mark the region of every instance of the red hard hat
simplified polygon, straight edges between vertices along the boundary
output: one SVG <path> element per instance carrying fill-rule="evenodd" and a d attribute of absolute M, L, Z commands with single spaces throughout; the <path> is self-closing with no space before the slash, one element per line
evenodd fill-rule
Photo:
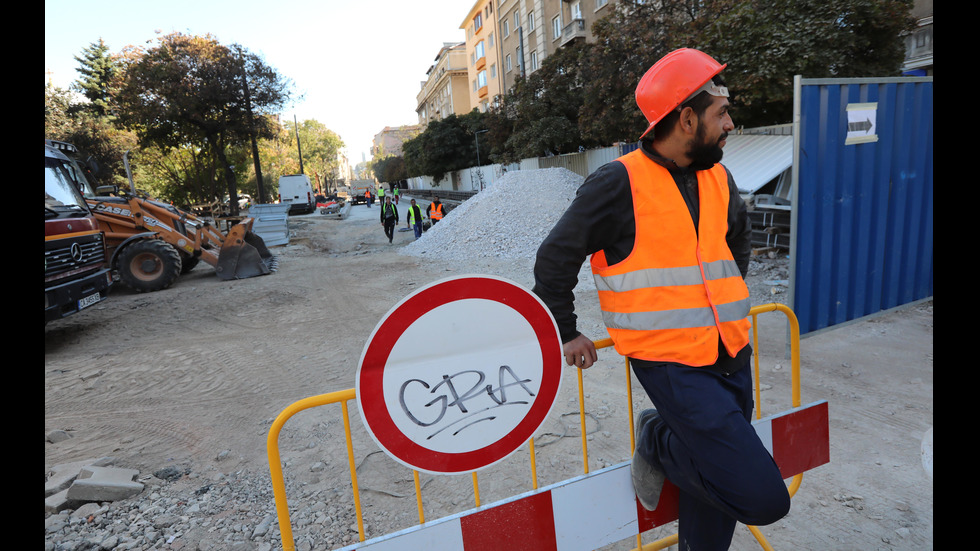
<path fill-rule="evenodd" d="M 649 124 L 641 139 L 665 116 L 692 96 L 728 65 L 720 64 L 708 55 L 698 50 L 687 48 L 682 48 L 669 53 L 654 64 L 642 77 L 635 91 L 636 102 Z"/>

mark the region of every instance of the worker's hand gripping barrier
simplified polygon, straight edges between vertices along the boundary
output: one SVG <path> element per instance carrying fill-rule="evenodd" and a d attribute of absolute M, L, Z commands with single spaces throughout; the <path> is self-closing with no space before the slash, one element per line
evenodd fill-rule
<path fill-rule="evenodd" d="M 342 549 L 381 550 L 424 548 L 428 551 L 469 551 L 487 549 L 529 550 L 534 549 L 590 550 L 635 536 L 639 550 L 663 549 L 678 542 L 676 534 L 644 545 L 640 535 L 653 528 L 677 519 L 677 489 L 667 481 L 657 510 L 647 511 L 638 502 L 633 494 L 628 461 L 590 473 L 585 419 L 583 370 L 577 370 L 584 474 L 541 489 L 537 487 L 534 442 L 532 437 L 529 447 L 532 475 L 532 490 L 487 506 L 480 506 L 477 473 L 472 473 L 476 508 L 425 523 L 418 472 L 413 470 L 420 525 L 402 531 L 365 540 L 347 402 L 357 398 L 353 389 L 314 396 L 292 404 L 277 417 L 269 431 L 267 443 L 271 475 L 284 551 L 295 550 L 278 447 L 279 432 L 286 421 L 300 411 L 325 404 L 340 403 L 342 408 L 350 473 L 360 543 Z M 819 401 L 802 407 L 800 397 L 799 330 L 795 315 L 784 305 L 768 304 L 751 308 L 753 333 L 757 420 L 753 424 L 789 483 L 789 494 L 794 495 L 801 485 L 803 472 L 829 462 L 829 423 L 827 401 Z M 757 315 L 777 310 L 787 315 L 790 330 L 792 391 L 792 409 L 763 418 L 759 396 L 759 371 Z M 756 527 L 748 527 L 763 549 L 773 549 Z M 631 402 L 628 406 L 630 446 L 633 450 L 633 418 Z M 630 365 L 626 360 L 627 401 L 631 396 Z M 595 342 L 597 348 L 610 347 L 610 339 Z M 503 533 L 499 526 L 509 526 Z"/>

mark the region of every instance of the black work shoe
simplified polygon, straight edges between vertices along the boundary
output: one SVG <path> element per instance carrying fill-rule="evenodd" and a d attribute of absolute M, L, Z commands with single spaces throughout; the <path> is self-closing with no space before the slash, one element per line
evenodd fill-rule
<path fill-rule="evenodd" d="M 651 512 L 656 509 L 666 476 L 634 450 L 631 463 L 631 472 L 634 491 L 642 506 Z M 658 412 L 654 409 L 648 409 L 641 412 L 637 418 L 635 430 L 635 446 L 639 449 L 642 436 L 647 432 L 643 430 L 645 425 L 659 417 Z"/>

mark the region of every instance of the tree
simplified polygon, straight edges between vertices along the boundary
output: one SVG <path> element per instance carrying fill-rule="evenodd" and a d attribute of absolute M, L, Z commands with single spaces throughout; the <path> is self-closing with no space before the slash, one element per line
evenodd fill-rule
<path fill-rule="evenodd" d="M 640 79 L 654 62 L 676 47 L 671 38 L 674 22 L 684 18 L 684 8 L 678 1 L 664 1 L 655 3 L 635 4 L 628 2 L 618 3 L 613 13 L 597 21 L 592 28 L 595 40 L 581 58 L 582 106 L 580 111 L 579 126 L 584 138 L 606 145 L 621 141 L 634 142 L 646 127 L 646 121 L 635 102 L 635 88 Z"/>
<path fill-rule="evenodd" d="M 903 33 L 913 30 L 914 21 L 910 14 L 912 0 L 747 0 L 736 2 L 729 0 L 704 1 L 704 11 L 691 21 L 684 32 L 692 44 L 700 44 L 718 60 L 730 65 L 723 75 L 734 94 L 734 116 L 738 125 L 757 126 L 791 122 L 794 74 L 809 78 L 836 78 L 898 76 L 904 57 Z"/>
<path fill-rule="evenodd" d="M 276 133 L 271 118 L 265 117 L 281 110 L 290 97 L 290 84 L 257 56 L 236 45 L 231 48 L 219 44 L 211 35 L 195 36 L 172 33 L 160 37 L 158 45 L 146 51 L 133 50 L 125 60 L 119 81 L 117 99 L 122 123 L 134 129 L 142 146 L 156 145 L 164 152 L 187 145 L 195 145 L 213 154 L 224 180 L 226 191 L 231 199 L 233 211 L 237 212 L 237 181 L 233 165 L 227 156 L 230 148 L 248 144 L 253 133 L 258 139 L 274 137 Z M 248 78 L 251 108 L 259 116 L 251 117 L 247 111 L 241 77 Z"/>
<path fill-rule="evenodd" d="M 134 148 L 136 141 L 134 134 L 113 124 L 110 118 L 84 108 L 85 103 L 78 101 L 76 93 L 46 84 L 45 91 L 45 138 L 68 142 L 76 146 L 84 158 L 92 157 L 98 163 L 99 171 L 89 176 L 93 186 L 114 185 L 123 188 L 129 187 L 123 166 L 123 155 L 126 151 Z"/>
<path fill-rule="evenodd" d="M 109 49 L 101 38 L 97 43 L 92 43 L 82 51 L 81 55 L 74 58 L 80 65 L 75 70 L 83 76 L 72 84 L 72 88 L 80 92 L 89 102 L 81 104 L 82 108 L 98 116 L 110 116 L 111 83 L 114 79 L 118 69 L 118 64 L 109 54 Z"/>
<path fill-rule="evenodd" d="M 308 119 L 298 123 L 298 131 L 303 157 L 302 162 L 303 170 L 312 174 L 315 185 L 323 191 L 336 181 L 337 173 L 340 165 L 339 156 L 344 144 L 339 135 L 314 119 Z M 299 149 L 296 145 L 296 136 L 297 130 L 294 123 L 287 121 L 285 125 L 290 135 L 292 144 L 291 155 L 295 157 L 298 165 Z"/>
<path fill-rule="evenodd" d="M 379 158 L 373 162 L 373 170 L 378 181 L 387 183 L 392 182 L 397 182 L 407 178 L 405 159 L 401 156 L 390 155 L 383 158 Z"/>
<path fill-rule="evenodd" d="M 447 118 L 430 122 L 423 133 L 403 143 L 403 152 L 407 172 L 411 176 L 429 175 L 433 177 L 435 183 L 441 182 L 447 172 L 463 169 L 475 164 L 476 155 L 473 137 L 469 128 L 472 123 L 471 114 L 460 116 L 451 113 Z"/>
<path fill-rule="evenodd" d="M 587 45 L 574 44 L 562 48 L 545 59 L 541 67 L 526 78 L 519 77 L 507 101 L 506 114 L 513 119 L 513 131 L 506 142 L 507 152 L 502 156 L 512 160 L 535 156 L 575 152 L 581 147 L 595 146 L 596 142 L 583 136 L 579 129 L 579 114 L 584 101 L 581 73 L 584 57 L 593 50 Z"/>
<path fill-rule="evenodd" d="M 839 77 L 897 76 L 904 56 L 903 34 L 912 29 L 911 0 L 704 0 L 697 2 L 682 0 L 666 0 L 640 4 L 621 2 L 613 14 L 596 22 L 592 30 L 596 39 L 591 54 L 583 58 L 582 81 L 585 88 L 580 125 L 583 135 L 605 143 L 636 139 L 647 125 L 634 101 L 635 85 L 648 68 L 667 52 L 683 47 L 697 47 L 728 66 L 723 75 L 732 94 L 733 118 L 739 126 L 762 126 L 790 122 L 792 115 L 793 76 L 798 74 L 808 78 Z"/>

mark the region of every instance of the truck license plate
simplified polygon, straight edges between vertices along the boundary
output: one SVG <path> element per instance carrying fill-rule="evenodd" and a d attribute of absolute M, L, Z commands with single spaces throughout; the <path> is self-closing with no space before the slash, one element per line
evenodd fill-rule
<path fill-rule="evenodd" d="M 100 293 L 97 292 L 93 294 L 83 298 L 78 301 L 78 310 L 81 310 L 87 307 L 95 304 L 100 302 L 101 298 Z"/>

